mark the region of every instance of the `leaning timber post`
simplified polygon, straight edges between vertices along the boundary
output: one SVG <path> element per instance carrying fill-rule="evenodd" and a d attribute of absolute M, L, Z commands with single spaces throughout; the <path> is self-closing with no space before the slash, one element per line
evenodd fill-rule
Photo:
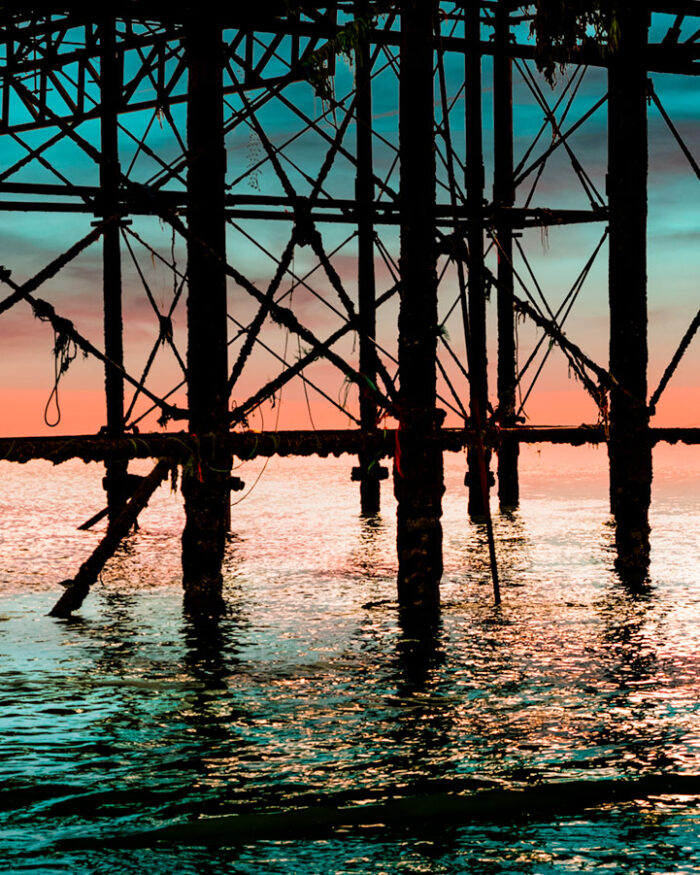
<path fill-rule="evenodd" d="M 170 463 L 166 460 L 159 460 L 148 476 L 142 477 L 130 496 L 114 517 L 110 518 L 106 533 L 88 559 L 83 563 L 74 578 L 63 582 L 66 589 L 51 611 L 50 616 L 65 618 L 69 617 L 73 611 L 78 610 L 87 596 L 91 587 L 97 580 L 109 559 L 113 556 L 122 541 L 136 523 L 139 513 L 145 508 L 154 492 L 166 477 L 170 468 Z"/>
<path fill-rule="evenodd" d="M 469 262 L 468 283 L 470 415 L 472 428 L 483 429 L 486 421 L 488 399 L 486 305 L 484 259 L 484 167 L 482 129 L 482 68 L 480 44 L 480 2 L 473 1 L 465 5 L 465 86 L 466 189 L 467 193 Z M 466 481 L 469 489 L 468 510 L 470 516 L 480 518 L 486 513 L 482 465 L 484 462 L 477 447 L 469 447 L 467 454 L 468 471 Z M 487 450 L 485 462 L 488 470 L 490 454 Z"/>
<path fill-rule="evenodd" d="M 187 376 L 190 433 L 196 438 L 197 449 L 189 464 L 183 466 L 182 489 L 184 497 L 186 520 L 182 538 L 183 581 L 186 609 L 199 614 L 217 613 L 222 607 L 222 563 L 226 539 L 231 457 L 227 447 L 228 433 L 226 255 L 225 173 L 226 159 L 223 125 L 223 75 L 224 53 L 221 28 L 210 13 L 188 19 L 185 28 L 185 52 L 188 70 L 187 135 L 188 148 L 187 199 L 189 237 L 188 244 L 188 292 L 187 307 L 188 329 Z"/>
<path fill-rule="evenodd" d="M 516 426 L 516 360 L 513 265 L 513 237 L 512 224 L 506 212 L 516 202 L 513 181 L 513 96 L 512 63 L 510 52 L 510 16 L 508 3 L 501 0 L 495 13 L 494 96 L 494 176 L 493 199 L 497 214 L 496 233 L 499 246 L 497 276 L 498 282 L 497 301 L 498 351 L 497 381 L 499 422 L 503 427 L 511 428 Z M 519 501 L 518 459 L 519 445 L 518 440 L 503 438 L 498 457 L 498 494 L 501 508 L 516 507 Z"/>
<path fill-rule="evenodd" d="M 359 352 L 359 370 L 369 382 L 376 385 L 376 349 L 373 341 L 376 336 L 376 286 L 375 282 L 373 206 L 374 200 L 371 73 L 369 40 L 363 36 L 356 51 L 356 143 L 357 155 L 356 192 L 358 243 L 358 304 L 360 327 Z M 377 514 L 380 509 L 380 476 L 387 470 L 378 464 L 371 454 L 359 453 L 359 467 L 353 470 L 353 477 L 360 482 L 361 512 L 366 515 Z M 377 406 L 367 387 L 360 387 L 360 418 L 362 431 L 375 431 L 377 424 Z M 368 0 L 356 0 L 355 11 L 358 17 L 369 14 Z"/>
<path fill-rule="evenodd" d="M 401 7 L 400 123 L 399 128 L 401 163 L 400 198 L 401 226 L 400 258 L 399 365 L 400 387 L 398 405 L 399 428 L 394 466 L 394 487 L 397 504 L 398 598 L 404 616 L 435 614 L 439 607 L 439 584 L 442 572 L 441 498 L 444 491 L 442 454 L 438 439 L 443 413 L 436 410 L 437 290 L 435 230 L 436 177 L 434 152 L 433 51 L 434 3 L 421 0 L 403 0 Z"/>
<path fill-rule="evenodd" d="M 118 121 L 122 84 L 122 62 L 117 53 L 115 18 L 107 16 L 100 21 L 100 117 L 101 139 L 100 190 L 100 213 L 106 217 L 120 213 L 119 192 L 120 168 L 118 141 Z M 116 222 L 106 227 L 103 236 L 103 309 L 105 354 L 112 361 L 123 366 L 122 278 L 121 270 L 120 227 Z M 120 372 L 106 365 L 105 377 L 106 412 L 107 416 L 106 432 L 109 437 L 120 437 L 124 430 L 124 382 Z M 128 497 L 127 463 L 120 461 L 106 462 L 104 484 L 106 490 L 109 518 L 114 519 Z"/>
<path fill-rule="evenodd" d="M 619 27 L 617 42 L 611 49 L 609 59 L 609 140 L 608 187 L 610 226 L 609 286 L 610 320 L 610 370 L 620 386 L 611 391 L 609 450 L 611 509 L 616 521 L 617 569 L 632 581 L 646 574 L 649 560 L 649 530 L 648 513 L 651 497 L 652 455 L 646 399 L 648 362 L 646 241 L 648 156 L 646 48 L 648 36 L 649 16 L 642 4 L 624 0 L 616 4 L 616 15 Z"/>

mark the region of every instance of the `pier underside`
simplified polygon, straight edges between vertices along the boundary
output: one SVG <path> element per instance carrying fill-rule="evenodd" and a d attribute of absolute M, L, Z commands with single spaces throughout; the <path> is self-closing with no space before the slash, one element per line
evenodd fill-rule
<path fill-rule="evenodd" d="M 166 4 L 155 1 L 57 4 L 5 3 L 0 11 L 0 211 L 6 232 L 0 317 L 7 324 L 8 354 L 6 387 L 21 389 L 39 352 L 35 319 L 49 332 L 54 380 L 43 418 L 48 427 L 61 423 L 60 397 L 69 367 L 103 397 L 92 434 L 21 437 L 6 404 L 0 461 L 104 462 L 106 504 L 85 525 L 108 518 L 106 536 L 53 610 L 59 617 L 72 613 L 168 471 L 180 467 L 186 518 L 182 544 L 184 603 L 195 614 L 216 614 L 223 607 L 221 566 L 230 519 L 230 493 L 243 487 L 232 462 L 273 455 L 352 455 L 360 513 L 378 514 L 389 457 L 397 505 L 398 598 L 403 611 L 425 617 L 439 610 L 442 546 L 443 451 L 465 452 L 465 518 L 486 522 L 495 600 L 501 599 L 491 513 L 518 507 L 521 443 L 607 444 L 619 574 L 626 582 L 643 583 L 649 565 L 652 447 L 659 442 L 700 444 L 700 428 L 656 426 L 656 409 L 700 327 L 700 313 L 693 318 L 651 393 L 647 261 L 650 122 L 664 127 L 688 173 L 700 178 L 700 167 L 663 100 L 667 78 L 700 73 L 700 1 L 612 2 L 616 29 L 566 39 L 545 30 L 535 5 L 508 0 L 424 0 L 234 4 L 223 12 L 215 4 Z M 576 383 L 591 425 L 530 425 L 541 385 L 557 367 Z M 606 359 L 576 301 L 605 284 Z M 142 457 L 155 460 L 148 477 L 134 477 L 127 464 Z M 569 275 L 549 269 L 560 238 Z M 544 421 L 557 423 L 560 411 L 550 404 Z"/>

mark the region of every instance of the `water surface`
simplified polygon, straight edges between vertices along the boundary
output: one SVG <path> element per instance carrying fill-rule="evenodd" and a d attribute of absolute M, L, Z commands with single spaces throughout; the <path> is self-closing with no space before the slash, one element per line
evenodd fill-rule
<path fill-rule="evenodd" d="M 631 593 L 614 577 L 603 450 L 526 450 L 521 511 L 495 519 L 504 596 L 502 608 L 492 607 L 484 527 L 467 522 L 462 458 L 446 456 L 444 611 L 440 626 L 421 638 L 408 637 L 398 621 L 394 598 L 394 505 L 386 486 L 381 517 L 361 519 L 350 460 L 271 460 L 254 490 L 235 507 L 226 560 L 227 617 L 218 625 L 192 623 L 181 611 L 179 572 L 180 499 L 163 487 L 144 514 L 141 525 L 104 572 L 79 616 L 64 622 L 46 616 L 60 589 L 95 545 L 101 531 L 78 532 L 76 527 L 102 505 L 98 465 L 1 464 L 0 612 L 0 871 L 17 872 L 443 873 L 631 871 L 648 873 L 700 871 L 700 655 L 699 624 L 700 454 L 681 449 L 657 454 L 651 579 L 644 592 Z M 251 486 L 262 465 L 249 463 L 238 472 Z"/>

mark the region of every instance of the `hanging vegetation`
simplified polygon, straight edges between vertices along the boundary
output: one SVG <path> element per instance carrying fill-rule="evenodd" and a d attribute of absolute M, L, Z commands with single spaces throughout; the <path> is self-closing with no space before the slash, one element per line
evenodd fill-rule
<path fill-rule="evenodd" d="M 614 0 L 535 0 L 535 3 L 523 4 L 523 11 L 531 11 L 535 6 L 535 12 L 530 31 L 536 42 L 536 63 L 551 85 L 555 80 L 557 69 L 561 70 L 567 63 L 575 62 L 582 48 L 593 45 L 600 49 L 614 47 L 617 40 L 617 23 Z"/>
<path fill-rule="evenodd" d="M 614 48 L 617 38 L 616 0 L 535 0 L 521 5 L 523 13 L 535 13 L 529 30 L 536 43 L 536 64 L 550 84 L 554 83 L 557 72 L 563 69 L 567 63 L 576 63 L 583 48 L 594 46 L 599 50 Z M 316 92 L 328 100 L 332 95 L 329 80 L 329 58 L 339 55 L 351 58 L 357 46 L 381 15 L 400 13 L 401 0 L 367 0 L 364 12 L 346 25 L 306 62 L 308 77 Z M 298 0 L 284 0 L 285 14 L 300 14 L 307 8 L 319 6 Z"/>

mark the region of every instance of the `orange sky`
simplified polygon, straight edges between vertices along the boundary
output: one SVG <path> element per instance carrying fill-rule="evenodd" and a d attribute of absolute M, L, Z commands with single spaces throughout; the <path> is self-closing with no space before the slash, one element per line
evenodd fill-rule
<path fill-rule="evenodd" d="M 33 387 L 20 389 L 0 388 L 1 436 L 65 434 L 95 434 L 103 423 L 104 395 L 97 389 L 68 389 L 60 391 L 61 423 L 56 429 L 44 425 L 43 416 L 50 389 Z M 528 424 L 543 425 L 594 423 L 596 418 L 592 403 L 580 391 L 572 390 L 541 392 L 533 398 Z M 697 426 L 700 407 L 700 387 L 669 388 L 652 424 L 658 426 Z M 291 429 L 312 429 L 304 396 L 283 399 L 279 427 Z M 315 428 L 340 428 L 352 426 L 348 418 L 324 402 L 310 406 Z M 255 429 L 275 429 L 277 411 L 266 405 L 261 415 L 251 416 L 250 426 Z M 141 430 L 159 429 L 152 417 Z M 453 426 L 459 425 L 453 415 L 445 424 Z M 185 424 L 174 423 L 169 430 L 186 428 Z"/>

